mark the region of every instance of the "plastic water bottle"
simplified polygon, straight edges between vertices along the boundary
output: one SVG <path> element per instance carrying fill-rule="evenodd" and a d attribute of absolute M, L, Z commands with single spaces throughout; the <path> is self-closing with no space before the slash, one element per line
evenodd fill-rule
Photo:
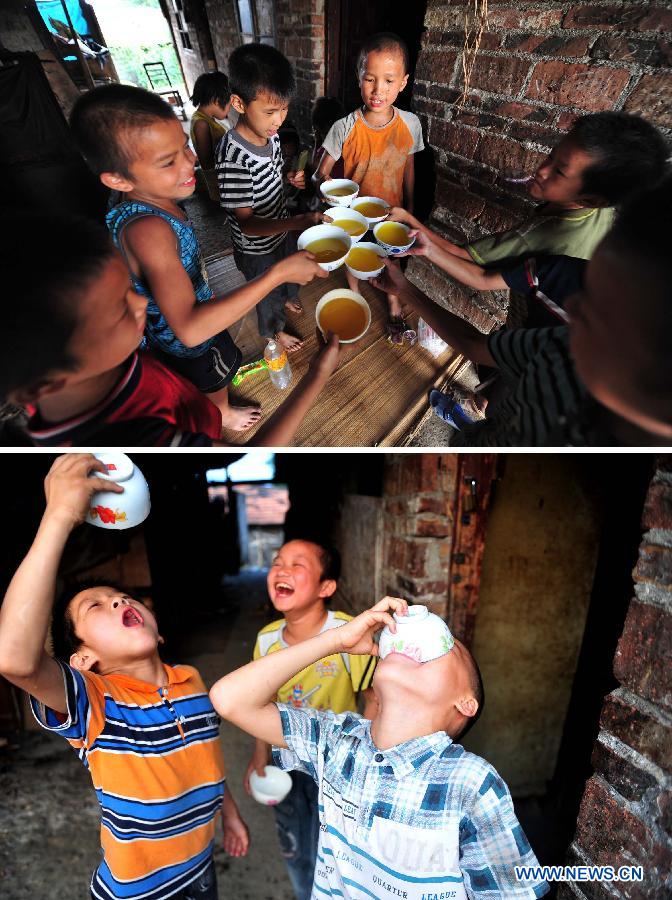
<path fill-rule="evenodd" d="M 287 351 L 279 345 L 277 341 L 270 339 L 263 354 L 266 361 L 271 381 L 276 388 L 281 389 L 287 388 L 291 381 L 291 368 L 287 356 Z"/>

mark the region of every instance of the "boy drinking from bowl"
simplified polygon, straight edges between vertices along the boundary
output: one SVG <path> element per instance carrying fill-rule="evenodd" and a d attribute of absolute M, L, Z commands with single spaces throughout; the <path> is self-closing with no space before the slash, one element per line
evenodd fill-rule
<path fill-rule="evenodd" d="M 421 125 L 417 115 L 393 106 L 408 80 L 408 50 L 404 41 L 395 34 L 384 32 L 367 39 L 361 48 L 357 64 L 357 74 L 363 103 L 362 107 L 334 123 L 323 143 L 325 152 L 317 173 L 318 183 L 328 178 L 336 161 L 342 158 L 345 177 L 359 184 L 359 195 L 381 198 L 391 207 L 403 206 L 412 212 L 415 177 L 414 170 L 414 154 L 424 149 Z M 390 316 L 398 316 L 402 309 L 394 296 L 389 298 Z M 348 283 L 351 290 L 357 290 L 357 279 L 348 272 Z"/>
<path fill-rule="evenodd" d="M 218 176 L 221 205 L 228 213 L 236 265 L 248 281 L 260 276 L 296 249 L 289 232 L 303 230 L 322 221 L 321 213 L 306 213 L 289 217 L 283 186 L 283 160 L 278 132 L 286 117 L 295 82 L 291 64 L 277 49 L 265 44 L 251 43 L 238 47 L 229 58 L 229 72 L 232 108 L 240 115 L 237 122 L 218 145 L 216 168 Z M 286 329 L 286 311 L 301 313 L 297 285 L 282 284 L 269 293 L 257 306 L 258 329 L 262 337 L 276 340 L 288 353 L 298 350 L 303 342 Z M 289 184 L 302 191 L 305 186 L 305 173 L 289 171 L 286 177 Z"/>
<path fill-rule="evenodd" d="M 101 809 L 101 860 L 90 881 L 91 896 L 103 900 L 164 900 L 216 900 L 217 890 L 213 856 L 216 819 L 222 815 L 225 850 L 232 856 L 245 856 L 249 845 L 248 832 L 226 783 L 218 720 L 198 672 L 191 666 L 165 665 L 159 657 L 160 633 L 153 611 L 120 587 L 106 582 L 72 585 L 54 602 L 60 559 L 69 536 L 84 519 L 97 491 L 123 492 L 123 486 L 94 477 L 107 468 L 91 455 L 71 454 L 57 458 L 45 481 L 47 505 L 33 544 L 10 584 L 0 611 L 0 673 L 29 694 L 33 715 L 43 728 L 66 738 L 90 772 Z M 55 659 L 44 651 L 50 620 Z"/>
<path fill-rule="evenodd" d="M 274 558 L 267 580 L 269 595 L 274 608 L 284 616 L 265 627 L 258 634 L 253 655 L 256 660 L 342 626 L 353 618 L 347 614 L 328 610 L 327 605 L 336 590 L 340 571 L 340 560 L 334 548 L 309 540 L 292 540 L 283 545 Z M 363 715 L 371 714 L 375 703 L 370 686 L 373 674 L 373 659 L 367 656 L 337 652 L 326 654 L 278 686 L 276 699 L 297 709 L 320 709 L 340 713 L 357 711 L 357 694 L 363 693 L 367 704 Z M 297 900 L 307 900 L 311 896 L 318 843 L 318 789 L 311 775 L 296 770 L 292 774 L 293 785 L 289 796 L 275 807 L 277 827 L 282 850 Z M 263 776 L 269 753 L 268 741 L 258 737 L 254 753 L 245 776 L 245 789 L 250 793 L 249 778 L 253 770 Z"/>
<path fill-rule="evenodd" d="M 535 856 L 515 815 L 508 789 L 494 768 L 456 743 L 478 716 L 483 704 L 482 681 L 474 658 L 458 640 L 446 654 L 424 664 L 394 651 L 378 664 L 372 687 L 379 705 L 372 721 L 347 713 L 304 708 L 275 702 L 279 687 L 315 661 L 337 653 L 379 655 L 373 637 L 385 624 L 396 633 L 392 612 L 407 614 L 406 601 L 388 597 L 350 621 L 248 664 L 219 680 L 210 691 L 214 707 L 225 717 L 255 737 L 274 745 L 274 761 L 283 768 L 303 772 L 317 782 L 319 794 L 320 840 L 312 897 L 401 897 L 412 900 L 440 897 L 463 900 L 480 896 L 503 898 L 542 897 L 549 889 L 544 881 L 517 882 L 514 866 L 536 865 Z"/>

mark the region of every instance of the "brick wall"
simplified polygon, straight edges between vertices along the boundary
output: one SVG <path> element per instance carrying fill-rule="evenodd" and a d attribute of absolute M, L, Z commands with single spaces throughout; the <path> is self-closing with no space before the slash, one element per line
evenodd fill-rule
<path fill-rule="evenodd" d="M 192 93 L 194 84 L 199 75 L 212 69 L 215 61 L 213 47 L 206 13 L 205 0 L 199 0 L 184 4 L 184 17 L 188 35 L 191 45 L 191 49 L 185 48 L 180 37 L 176 16 L 172 3 L 163 0 L 161 4 L 164 14 L 168 20 L 174 40 L 174 45 L 180 61 L 188 94 Z"/>
<path fill-rule="evenodd" d="M 471 239 L 509 227 L 532 207 L 524 192 L 504 180 L 502 169 L 524 169 L 530 173 L 579 114 L 612 109 L 640 113 L 665 130 L 672 131 L 672 52 L 669 41 L 672 31 L 672 10 L 667 2 L 562 2 L 489 0 L 489 20 L 476 61 L 466 104 L 459 112 L 454 104 L 461 94 L 462 77 L 461 60 L 465 14 L 474 5 L 466 0 L 429 0 L 425 20 L 426 31 L 415 77 L 414 109 L 422 118 L 425 137 L 435 153 L 437 183 L 431 225 L 454 239 Z M 410 268 L 413 279 L 436 299 L 443 297 L 451 308 L 468 315 L 483 331 L 504 320 L 505 306 L 501 295 L 478 295 L 457 287 L 423 262 L 415 259 Z"/>
<path fill-rule="evenodd" d="M 457 486 L 458 460 L 454 454 L 414 454 L 387 456 L 384 489 L 383 528 L 383 563 L 382 584 L 386 594 L 403 596 L 429 606 L 433 611 L 445 618 L 448 610 L 449 568 L 453 529 L 453 515 Z"/>
<path fill-rule="evenodd" d="M 297 84 L 296 96 L 291 105 L 290 115 L 305 141 L 309 138 L 312 130 L 311 123 L 311 111 L 315 99 L 324 93 L 325 73 L 325 0 L 276 0 L 275 6 L 276 12 L 277 48 L 284 53 L 293 65 Z"/>
<path fill-rule="evenodd" d="M 612 885 L 609 889 L 603 884 L 562 886 L 559 898 L 589 898 L 616 897 L 656 900 L 672 896 L 672 457 L 662 458 L 646 499 L 643 524 L 646 529 L 634 574 L 635 589 L 614 661 L 614 673 L 621 686 L 605 698 L 592 760 L 595 771 L 587 783 L 580 810 L 575 839 L 569 851 L 569 864 L 634 865 L 644 866 L 644 883 Z"/>
<path fill-rule="evenodd" d="M 224 72 L 228 75 L 228 59 L 231 53 L 240 44 L 240 39 L 234 3 L 229 0 L 225 3 L 220 0 L 205 0 L 205 6 L 211 34 L 217 69 Z"/>

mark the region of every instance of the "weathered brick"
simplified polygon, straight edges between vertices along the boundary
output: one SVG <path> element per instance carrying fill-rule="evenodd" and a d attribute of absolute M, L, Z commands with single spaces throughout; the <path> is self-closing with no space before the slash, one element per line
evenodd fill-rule
<path fill-rule="evenodd" d="M 631 65 L 635 64 L 654 67 L 672 66 L 672 46 L 668 41 L 661 39 L 642 39 L 620 34 L 609 33 L 601 35 L 593 45 L 590 51 L 591 59 L 602 60 L 621 61 Z"/>
<path fill-rule="evenodd" d="M 647 74 L 643 75 L 626 101 L 624 108 L 627 112 L 643 114 L 650 121 L 662 128 L 672 128 L 672 73 L 662 72 L 655 74 Z"/>
<path fill-rule="evenodd" d="M 449 150 L 457 155 L 472 159 L 480 140 L 480 133 L 474 129 L 462 127 L 451 122 L 442 121 L 434 119 L 432 123 L 428 137 L 430 144 Z"/>
<path fill-rule="evenodd" d="M 554 35 L 550 36 L 542 34 L 514 33 L 505 37 L 504 44 L 505 48 L 518 50 L 519 52 L 530 53 L 546 56 L 574 58 L 586 56 L 593 38 L 588 36 L 579 36 L 568 38 L 561 35 Z"/>
<path fill-rule="evenodd" d="M 630 604 L 623 631 L 614 660 L 614 673 L 620 682 L 641 696 L 672 709 L 672 615 L 660 608 L 633 599 Z"/>
<path fill-rule="evenodd" d="M 561 112 L 557 120 L 556 125 L 557 131 L 564 132 L 568 131 L 580 116 L 576 113 L 568 112 Z"/>
<path fill-rule="evenodd" d="M 448 207 L 453 214 L 465 219 L 476 219 L 482 212 L 485 206 L 484 198 L 477 196 L 454 183 L 443 179 L 437 185 L 436 201 L 438 205 Z"/>
<path fill-rule="evenodd" d="M 672 9 L 668 8 L 657 7 L 646 10 L 637 25 L 637 29 L 641 32 L 668 32 L 672 31 Z"/>
<path fill-rule="evenodd" d="M 476 58 L 471 77 L 471 87 L 507 96 L 517 96 L 524 84 L 530 68 L 530 63 L 527 59 L 488 56 L 487 54 L 479 54 Z"/>
<path fill-rule="evenodd" d="M 655 778 L 619 755 L 598 740 L 594 746 L 592 757 L 592 764 L 595 770 L 601 773 L 605 779 L 610 784 L 624 797 L 629 800 L 640 800 L 646 790 L 656 784 Z"/>
<path fill-rule="evenodd" d="M 626 5 L 614 5 L 584 4 L 575 6 L 569 9 L 562 24 L 563 29 L 580 29 L 585 28 L 605 30 L 611 29 L 622 31 L 627 31 L 636 28 L 646 14 L 646 7 L 630 2 Z"/>
<path fill-rule="evenodd" d="M 446 83 L 450 81 L 457 56 L 457 52 L 453 49 L 435 48 L 431 48 L 422 51 L 416 67 L 416 77 L 425 80 Z"/>
<path fill-rule="evenodd" d="M 536 9 L 522 9 L 517 7 L 505 8 L 498 7 L 489 11 L 488 17 L 489 27 L 493 28 L 514 29 L 549 29 L 559 26 L 563 17 L 563 10 L 546 8 Z"/>
<path fill-rule="evenodd" d="M 600 719 L 600 727 L 612 734 L 621 741 L 665 770 L 672 771 L 672 721 L 666 721 L 654 709 L 650 709 L 637 698 L 629 699 L 625 691 L 617 690 L 606 697 Z"/>
<path fill-rule="evenodd" d="M 645 544 L 640 547 L 638 560 L 634 572 L 636 581 L 664 588 L 672 587 L 672 549 L 650 544 Z"/>
<path fill-rule="evenodd" d="M 413 519 L 411 529 L 412 533 L 418 536 L 445 537 L 451 534 L 452 530 L 452 523 L 445 517 L 434 516 L 428 514 L 424 514 Z"/>
<path fill-rule="evenodd" d="M 403 571 L 405 570 L 410 577 L 417 578 L 425 577 L 426 571 L 427 543 L 415 540 L 409 540 L 405 546 L 406 556 L 405 563 L 397 562 L 396 557 L 393 557 L 396 567 Z"/>
<path fill-rule="evenodd" d="M 540 123 L 549 122 L 552 116 L 551 112 L 545 108 L 517 102 L 507 102 L 503 103 L 499 100 L 495 100 L 492 105 L 491 110 L 496 114 L 503 117 L 530 122 Z"/>
<path fill-rule="evenodd" d="M 475 160 L 499 169 L 521 169 L 524 165 L 526 154 L 525 148 L 518 141 L 494 135 L 490 135 L 479 144 L 475 156 Z"/>
<path fill-rule="evenodd" d="M 558 141 L 557 130 L 526 122 L 514 122 L 509 129 L 509 137 L 521 142 L 532 142 L 541 145 L 550 150 Z M 526 170 L 534 170 L 545 158 L 547 154 L 534 151 L 527 151 L 528 158 L 525 163 Z"/>
<path fill-rule="evenodd" d="M 429 512 L 444 515 L 450 515 L 451 511 L 449 506 L 448 499 L 444 497 L 435 497 L 422 495 L 417 498 L 417 504 L 416 509 L 418 513 Z"/>
<path fill-rule="evenodd" d="M 509 209 L 507 209 L 489 204 L 479 218 L 479 229 L 482 234 L 490 234 L 506 230 L 512 227 L 520 219 Z"/>
<path fill-rule="evenodd" d="M 642 516 L 642 523 L 645 528 L 658 528 L 665 530 L 672 531 L 672 485 L 662 483 L 651 485 L 644 504 L 644 512 Z"/>
<path fill-rule="evenodd" d="M 437 84 L 433 83 L 428 86 L 427 96 L 431 99 L 441 101 L 447 105 L 452 103 L 459 98 L 460 92 L 455 89 L 444 84 Z"/>
<path fill-rule="evenodd" d="M 544 101 L 563 106 L 576 106 L 591 111 L 598 111 L 611 109 L 619 98 L 630 78 L 630 73 L 625 69 L 594 67 L 584 64 L 572 64 L 552 61 L 538 63 L 533 71 L 526 94 L 528 98 Z"/>
<path fill-rule="evenodd" d="M 659 795 L 656 801 L 659 814 L 659 824 L 667 834 L 672 836 L 672 791 L 662 791 Z"/>

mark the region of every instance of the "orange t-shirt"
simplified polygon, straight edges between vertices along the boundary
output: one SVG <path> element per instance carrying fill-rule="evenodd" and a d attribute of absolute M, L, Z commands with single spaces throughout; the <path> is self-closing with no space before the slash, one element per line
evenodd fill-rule
<path fill-rule="evenodd" d="M 403 205 L 403 176 L 408 156 L 424 148 L 420 120 L 412 113 L 393 107 L 393 119 L 383 127 L 374 127 L 368 124 L 362 115 L 361 110 L 357 110 L 334 123 L 322 145 L 335 161 L 342 157 L 344 168 L 344 176 L 360 185 L 359 196 L 377 196 L 393 206 Z"/>

